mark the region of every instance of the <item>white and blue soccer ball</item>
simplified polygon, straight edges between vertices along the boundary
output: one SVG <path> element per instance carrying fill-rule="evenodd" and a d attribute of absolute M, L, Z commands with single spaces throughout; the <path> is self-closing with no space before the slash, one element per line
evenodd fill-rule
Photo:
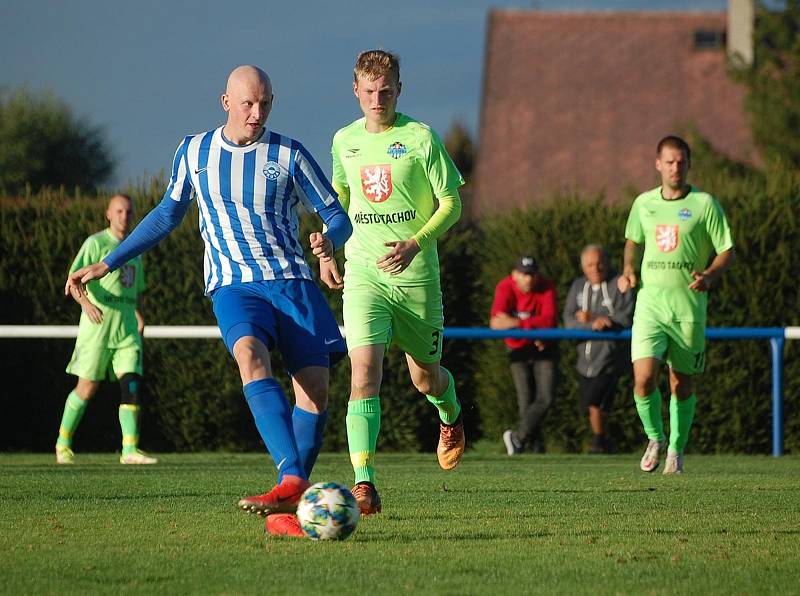
<path fill-rule="evenodd" d="M 335 482 L 320 482 L 309 487 L 304 493 L 299 501 L 296 514 L 303 531 L 311 540 L 344 540 L 354 532 L 360 516 L 360 509 L 354 497 L 348 488 Z"/>

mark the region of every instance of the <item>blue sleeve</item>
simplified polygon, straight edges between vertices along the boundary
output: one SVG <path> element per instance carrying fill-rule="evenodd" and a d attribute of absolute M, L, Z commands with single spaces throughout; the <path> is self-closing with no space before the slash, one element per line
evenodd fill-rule
<path fill-rule="evenodd" d="M 190 204 L 190 201 L 177 201 L 165 195 L 161 202 L 149 213 L 123 242 L 102 261 L 108 266 L 110 271 L 114 271 L 126 262 L 150 249 L 179 225 L 186 213 Z"/>
<path fill-rule="evenodd" d="M 323 208 L 336 200 L 336 193 L 325 175 L 313 157 L 302 144 L 296 143 L 297 150 L 295 154 L 294 165 L 292 175 L 294 179 L 298 198 L 309 213 L 319 213 Z"/>
<path fill-rule="evenodd" d="M 332 241 L 335 250 L 338 250 L 347 240 L 351 236 L 353 229 L 350 219 L 338 201 L 334 200 L 331 204 L 325 206 L 318 213 L 323 220 L 327 228 L 324 235 Z"/>

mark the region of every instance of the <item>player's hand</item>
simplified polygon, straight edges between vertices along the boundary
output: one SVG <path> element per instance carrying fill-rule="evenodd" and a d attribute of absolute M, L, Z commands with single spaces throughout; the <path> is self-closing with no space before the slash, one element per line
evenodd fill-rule
<path fill-rule="evenodd" d="M 319 260 L 320 274 L 320 279 L 329 289 L 339 290 L 343 288 L 343 279 L 338 271 L 338 267 L 335 259 L 330 259 L 328 260 Z"/>
<path fill-rule="evenodd" d="M 709 290 L 711 286 L 712 282 L 712 278 L 708 275 L 704 273 L 700 272 L 692 271 L 691 273 L 693 280 L 688 287 L 692 290 L 698 292 L 705 292 Z"/>
<path fill-rule="evenodd" d="M 87 299 L 86 299 L 81 302 L 81 307 L 83 311 L 92 322 L 96 324 L 100 324 L 103 319 L 103 314 L 101 310 Z"/>
<path fill-rule="evenodd" d="M 136 309 L 135 315 L 137 322 L 137 333 L 142 337 L 145 325 L 145 321 L 143 317 L 140 312 Z"/>
<path fill-rule="evenodd" d="M 638 282 L 637 275 L 631 271 L 626 273 L 624 272 L 619 276 L 617 282 L 617 286 L 619 291 L 624 294 L 629 290 L 636 287 Z"/>
<path fill-rule="evenodd" d="M 332 241 L 326 237 L 320 232 L 312 232 L 309 237 L 310 246 L 314 255 L 321 260 L 329 261 L 332 259 L 334 252 L 334 247 Z"/>
<path fill-rule="evenodd" d="M 398 275 L 408 267 L 414 258 L 421 250 L 415 239 L 408 239 L 410 240 L 388 242 L 383 245 L 387 247 L 391 247 L 391 250 L 381 257 L 377 262 L 377 266 L 382 270 L 393 275 Z"/>
<path fill-rule="evenodd" d="M 101 278 L 107 274 L 109 270 L 108 266 L 104 262 L 100 262 L 82 268 L 68 276 L 64 290 L 64 295 L 76 295 L 71 292 L 75 291 L 77 295 L 76 300 L 80 299 L 80 297 L 86 296 L 85 286 L 90 281 Z"/>
<path fill-rule="evenodd" d="M 545 343 L 541 340 L 535 339 L 537 340 L 533 340 L 533 344 L 537 350 L 538 351 L 544 351 L 546 347 Z"/>
<path fill-rule="evenodd" d="M 601 331 L 612 328 L 613 324 L 609 317 L 600 315 L 596 317 L 592 322 L 591 329 L 594 331 Z"/>
<path fill-rule="evenodd" d="M 576 321 L 580 323 L 587 323 L 591 321 L 592 317 L 591 312 L 587 311 L 579 310 L 575 314 Z"/>
<path fill-rule="evenodd" d="M 87 294 L 80 295 L 77 290 L 77 288 L 70 288 L 70 293 L 74 300 L 81 306 L 82 310 L 93 323 L 100 324 L 103 318 L 103 313 L 96 305 L 89 300 Z"/>

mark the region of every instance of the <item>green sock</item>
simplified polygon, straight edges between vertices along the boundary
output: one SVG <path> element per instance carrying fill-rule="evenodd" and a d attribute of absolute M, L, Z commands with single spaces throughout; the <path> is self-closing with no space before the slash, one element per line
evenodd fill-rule
<path fill-rule="evenodd" d="M 357 400 L 353 400 L 348 403 L 348 409 L 346 417 L 346 423 L 348 442 L 351 461 L 354 470 L 356 483 L 367 481 L 374 484 L 374 476 L 373 462 L 376 451 L 377 439 L 380 429 L 380 401 L 378 396 Z"/>
<path fill-rule="evenodd" d="M 688 441 L 688 437 L 695 411 L 697 398 L 695 393 L 685 400 L 678 400 L 675 395 L 671 395 L 670 406 L 670 433 L 669 448 L 678 452 L 683 452 Z"/>
<path fill-rule="evenodd" d="M 121 404 L 119 407 L 119 420 L 122 433 L 122 453 L 125 455 L 137 452 L 139 435 L 138 430 L 138 422 L 139 406 L 132 404 Z"/>
<path fill-rule="evenodd" d="M 457 420 L 461 412 L 461 406 L 456 394 L 454 380 L 450 372 L 442 366 L 442 369 L 448 377 L 448 385 L 444 393 L 438 397 L 436 396 L 426 395 L 427 400 L 431 403 L 438 409 L 440 419 L 444 424 L 451 425 Z"/>
<path fill-rule="evenodd" d="M 72 438 L 77 427 L 89 402 L 81 399 L 74 390 L 67 397 L 59 430 L 59 436 L 57 440 L 56 446 L 71 447 L 72 442 Z"/>
<path fill-rule="evenodd" d="M 640 397 L 634 394 L 635 401 L 638 414 L 642 422 L 645 432 L 649 439 L 654 440 L 663 441 L 665 437 L 663 427 L 663 421 L 661 412 L 662 398 L 661 391 L 657 388 L 652 393 L 644 397 Z"/>

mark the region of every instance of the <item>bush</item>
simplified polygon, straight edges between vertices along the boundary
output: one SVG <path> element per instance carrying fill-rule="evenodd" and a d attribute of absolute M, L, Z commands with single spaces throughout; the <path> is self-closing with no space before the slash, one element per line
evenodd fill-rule
<path fill-rule="evenodd" d="M 543 274 L 555 281 L 562 306 L 571 280 L 579 273 L 578 254 L 585 243 L 605 243 L 614 263 L 621 263 L 624 227 L 629 205 L 607 206 L 597 197 L 586 201 L 577 195 L 557 197 L 550 203 L 462 225 L 448 232 L 439 246 L 447 326 L 486 326 L 494 287 L 520 254 L 532 253 L 539 259 Z M 796 239 L 800 174 L 788 167 L 772 166 L 768 172 L 731 174 L 721 168 L 695 171 L 694 178 L 721 201 L 731 221 L 739 259 L 711 293 L 709 322 L 713 326 L 787 326 L 800 324 L 800 296 L 793 276 L 800 268 Z M 243 397 L 236 367 L 219 340 L 152 340 L 146 341 L 143 445 L 160 450 L 262 449 Z M 63 296 L 64 279 L 70 262 L 85 237 L 104 227 L 104 198 L 46 191 L 25 199 L 0 199 L 0 301 L 4 324 L 76 324 L 79 308 Z M 771 449 L 771 387 L 769 347 L 766 341 L 711 341 L 708 347 L 708 369 L 698 380 L 699 407 L 690 449 L 700 452 L 768 453 Z M 75 380 L 63 373 L 72 348 L 72 340 L 0 340 L 0 370 L 9 392 L 0 435 L 0 449 L 51 450 L 66 397 Z M 197 231 L 197 215 L 194 207 L 179 228 L 144 257 L 148 289 L 142 310 L 149 325 L 214 325 L 209 299 L 203 298 L 202 244 Z M 499 434 L 516 420 L 516 401 L 502 341 L 446 341 L 442 363 L 454 373 L 470 441 L 486 436 L 501 449 Z M 437 436 L 437 413 L 411 385 L 403 355 L 392 349 L 386 356 L 382 400 L 383 419 L 380 450 L 433 450 Z M 588 425 L 578 411 L 574 345 L 563 341 L 557 401 L 545 420 L 545 434 L 551 451 L 580 451 L 588 440 Z M 114 450 L 120 442 L 115 413 L 118 389 L 108 385 L 95 400 L 75 440 L 81 450 Z M 788 341 L 785 353 L 785 443 L 788 451 L 800 450 L 800 363 L 797 346 Z M 346 361 L 332 368 L 330 420 L 326 435 L 326 450 L 346 451 L 345 413 L 349 390 L 349 366 Z M 643 437 L 630 400 L 631 380 L 625 378 L 612 419 L 612 434 L 620 450 L 638 449 Z M 160 200 L 164 180 L 156 180 L 129 191 L 142 215 Z M 326 293 L 336 314 L 341 317 L 341 293 Z M 319 225 L 307 217 L 303 222 L 303 236 Z M 290 380 L 280 378 L 286 389 Z"/>

